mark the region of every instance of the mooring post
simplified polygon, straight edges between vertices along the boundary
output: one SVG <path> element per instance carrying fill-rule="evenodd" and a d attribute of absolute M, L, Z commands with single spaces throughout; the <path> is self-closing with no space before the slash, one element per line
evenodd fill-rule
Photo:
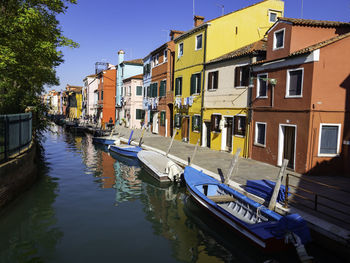
<path fill-rule="evenodd" d="M 200 139 L 198 139 L 193 153 L 190 159 L 189 160 L 188 165 L 190 165 L 192 163 L 197 151 L 198 146 L 200 141 Z"/>
<path fill-rule="evenodd" d="M 269 203 L 268 209 L 273 210 L 275 209 L 276 203 L 276 202 L 280 188 L 282 180 L 283 180 L 283 176 L 284 174 L 289 161 L 286 159 L 284 159 L 280 170 L 278 175 L 276 183 L 271 199 Z"/>
<path fill-rule="evenodd" d="M 232 159 L 230 167 L 224 183 L 227 184 L 228 184 L 230 179 L 233 173 L 234 176 L 235 175 L 237 171 L 238 163 L 238 157 L 241 151 L 241 148 L 238 148 L 235 154 Z"/>
<path fill-rule="evenodd" d="M 175 136 L 177 132 L 176 133 L 176 129 L 174 129 L 173 135 L 171 141 L 171 142 L 167 150 L 166 155 L 167 157 L 169 153 L 173 143 Z"/>

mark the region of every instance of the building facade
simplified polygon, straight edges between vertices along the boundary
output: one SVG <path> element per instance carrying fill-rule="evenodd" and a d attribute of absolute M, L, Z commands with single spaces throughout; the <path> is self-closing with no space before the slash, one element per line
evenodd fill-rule
<path fill-rule="evenodd" d="M 284 158 L 289 160 L 288 168 L 300 173 L 316 173 L 322 170 L 322 173 L 340 173 L 349 170 L 349 104 L 350 34 L 350 23 L 298 19 L 280 18 L 268 32 L 266 61 L 256 63 L 253 67 L 254 74 L 253 101 L 252 105 L 253 115 L 251 139 L 251 158 L 260 161 L 280 166 Z"/>

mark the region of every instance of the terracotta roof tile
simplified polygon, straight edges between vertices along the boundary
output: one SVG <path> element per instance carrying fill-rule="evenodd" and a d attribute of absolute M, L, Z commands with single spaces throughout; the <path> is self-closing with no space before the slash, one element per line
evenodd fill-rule
<path fill-rule="evenodd" d="M 295 25 L 309 26 L 324 27 L 350 27 L 350 23 L 346 22 L 330 21 L 322 20 L 302 19 L 292 18 L 280 17 L 279 16 L 278 21 L 282 21 L 289 22 Z"/>
<path fill-rule="evenodd" d="M 135 59 L 133 60 L 125 61 L 122 63 L 127 64 L 138 64 L 143 65 L 143 59 Z"/>
<path fill-rule="evenodd" d="M 266 40 L 264 39 L 258 41 L 245 46 L 239 49 L 235 50 L 231 52 L 221 56 L 210 61 L 207 63 L 212 63 L 221 61 L 225 60 L 239 57 L 254 53 L 254 52 L 261 51 L 266 51 Z"/>
<path fill-rule="evenodd" d="M 139 75 L 132 76 L 123 80 L 123 82 L 124 82 L 128 81 L 132 79 L 141 79 L 142 81 L 143 77 L 143 74 L 137 74 Z"/>

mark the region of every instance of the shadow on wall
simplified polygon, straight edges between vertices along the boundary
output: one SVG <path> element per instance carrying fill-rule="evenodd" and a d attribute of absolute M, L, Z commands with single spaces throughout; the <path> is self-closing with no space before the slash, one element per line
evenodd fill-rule
<path fill-rule="evenodd" d="M 350 177 L 350 73 L 340 85 L 340 87 L 346 90 L 345 103 L 345 113 L 343 129 L 342 134 L 344 135 L 340 139 L 340 146 L 341 150 L 338 156 L 335 157 L 330 160 L 321 162 L 307 172 L 306 174 L 317 175 L 338 175 Z"/>

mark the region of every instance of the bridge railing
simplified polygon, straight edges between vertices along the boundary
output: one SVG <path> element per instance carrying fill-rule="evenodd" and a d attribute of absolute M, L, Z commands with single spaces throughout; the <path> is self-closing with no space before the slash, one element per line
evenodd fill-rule
<path fill-rule="evenodd" d="M 7 161 L 26 150 L 30 144 L 32 140 L 32 113 L 21 113 L 23 114 L 18 114 L 0 115 L 0 164 Z"/>

